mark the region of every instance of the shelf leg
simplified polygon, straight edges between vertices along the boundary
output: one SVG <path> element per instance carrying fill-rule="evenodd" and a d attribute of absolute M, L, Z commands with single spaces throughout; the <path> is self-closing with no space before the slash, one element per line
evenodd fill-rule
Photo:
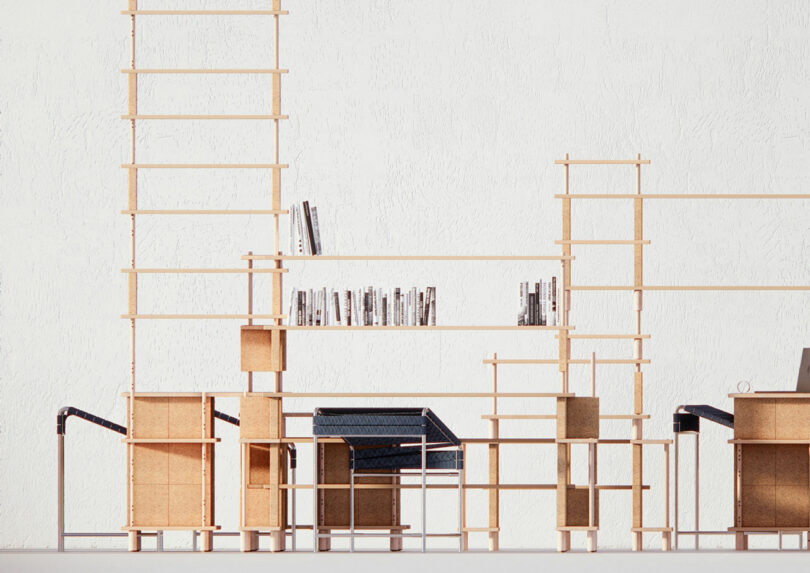
<path fill-rule="evenodd" d="M 128 550 L 131 552 L 137 552 L 141 550 L 141 539 L 139 531 L 128 531 Z"/>

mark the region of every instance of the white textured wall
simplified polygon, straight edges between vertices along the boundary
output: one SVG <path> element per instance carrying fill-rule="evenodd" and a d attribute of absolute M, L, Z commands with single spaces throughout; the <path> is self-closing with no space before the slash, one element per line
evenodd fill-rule
<path fill-rule="evenodd" d="M 551 163 L 568 151 L 574 157 L 649 157 L 642 188 L 651 193 L 810 193 L 810 42 L 810 4 L 805 1 L 575 2 L 489 1 L 290 1 L 282 24 L 283 110 L 292 117 L 283 127 L 281 160 L 291 165 L 282 182 L 285 202 L 307 198 L 318 205 L 329 253 L 555 253 L 560 231 L 562 168 Z M 1 0 L 0 27 L 0 547 L 55 546 L 56 498 L 54 415 L 65 404 L 123 422 L 129 365 L 125 278 L 118 271 L 129 262 L 125 173 L 117 165 L 127 160 L 126 81 L 117 71 L 128 64 L 128 19 L 118 14 L 124 0 Z M 800 347 L 809 346 L 808 293 L 649 293 L 645 299 L 644 331 L 653 335 L 644 350 L 654 363 L 645 369 L 646 437 L 670 437 L 670 414 L 678 403 L 710 403 L 727 410 L 738 379 L 751 378 L 756 389 L 788 389 L 794 384 Z M 646 281 L 651 284 L 810 284 L 810 204 L 806 201 L 648 201 L 645 215 Z M 291 336 L 287 390 L 489 390 L 490 373 L 480 360 L 494 351 L 505 357 L 555 356 L 551 333 L 302 333 Z M 511 324 L 518 282 L 558 271 L 550 264 L 298 264 L 285 279 L 286 286 L 437 285 L 441 324 Z M 240 390 L 237 323 L 139 323 L 139 390 Z M 196 19 L 144 18 L 138 27 L 138 67 L 271 67 L 270 19 L 201 17 Z M 268 252 L 273 244 L 270 218 L 142 218 L 138 228 L 138 266 L 231 266 L 246 251 Z M 124 451 L 117 436 L 73 419 L 68 424 L 68 528 L 75 530 L 115 530 L 123 524 Z M 137 135 L 140 162 L 270 161 L 272 145 L 269 123 L 167 122 L 142 125 Z M 141 83 L 141 113 L 268 113 L 268 78 L 146 76 Z M 142 174 L 141 208 L 267 208 L 267 174 L 222 172 Z M 245 278 L 142 277 L 141 312 L 244 312 Z M 554 496 L 551 492 L 503 493 L 502 546 L 553 547 Z M 705 425 L 703 525 L 717 529 L 732 524 L 731 456 L 727 429 Z M 630 293 L 575 294 L 571 318 L 581 332 L 628 332 L 632 325 Z M 631 209 L 626 203 L 574 203 L 574 232 L 577 238 L 632 238 Z M 627 247 L 576 249 L 575 283 L 629 283 L 632 258 Z M 233 531 L 238 517 L 236 431 L 219 427 L 217 522 Z M 503 449 L 504 482 L 554 482 L 553 449 Z M 486 436 L 486 402 L 423 400 L 462 436 Z M 572 171 L 573 192 L 630 192 L 634 184 L 633 168 L 579 168 Z M 601 543 L 628 547 L 629 493 L 610 492 L 603 495 Z M 598 372 L 603 409 L 626 414 L 631 407 L 631 368 L 607 365 Z M 554 366 L 502 371 L 502 390 L 555 391 L 559 385 Z M 661 524 L 663 467 L 660 451 L 648 451 L 646 522 Z M 604 483 L 629 482 L 628 450 L 603 447 L 599 475 Z M 630 344 L 577 343 L 573 354 L 631 357 Z M 436 493 L 431 516 L 436 529 L 453 526 L 454 500 Z M 549 434 L 549 422 L 504 422 L 504 435 Z M 484 494 L 470 494 L 469 524 L 486 525 Z M 485 481 L 484 452 L 472 450 L 469 461 L 470 481 Z M 212 3 L 142 1 L 142 8 L 216 6 Z M 509 411 L 550 412 L 552 403 L 506 404 Z M 603 424 L 603 436 L 627 437 L 628 422 Z M 586 371 L 575 370 L 574 390 L 587 391 Z M 310 522 L 308 496 L 301 495 L 299 521 Z M 288 410 L 310 409 L 319 403 L 292 402 Z M 234 414 L 237 404 L 223 400 L 217 407 Z M 246 0 L 238 6 L 266 7 L 268 3 Z M 169 544 L 189 542 L 178 534 Z"/>

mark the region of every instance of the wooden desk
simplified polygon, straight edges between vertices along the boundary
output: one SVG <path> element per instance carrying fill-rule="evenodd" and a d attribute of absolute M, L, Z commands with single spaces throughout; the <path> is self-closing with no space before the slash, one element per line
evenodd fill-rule
<path fill-rule="evenodd" d="M 734 527 L 728 529 L 736 532 L 736 550 L 747 549 L 746 532 L 760 531 L 785 532 L 810 531 L 810 394 L 789 392 L 730 394 L 734 401 L 734 439 L 729 442 L 734 444 L 735 464 L 735 498 Z"/>

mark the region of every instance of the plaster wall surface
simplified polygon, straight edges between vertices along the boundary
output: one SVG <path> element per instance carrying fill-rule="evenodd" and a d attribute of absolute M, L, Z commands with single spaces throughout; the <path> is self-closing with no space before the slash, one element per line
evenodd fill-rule
<path fill-rule="evenodd" d="M 574 158 L 651 158 L 642 175 L 642 190 L 651 193 L 810 193 L 810 3 L 803 1 L 381 1 L 286 1 L 281 27 L 282 106 L 281 161 L 291 165 L 282 178 L 284 204 L 307 199 L 318 206 L 326 254 L 558 254 L 563 168 L 552 164 L 567 152 Z M 129 19 L 118 14 L 127 4 L 105 0 L 0 2 L 0 549 L 56 546 L 56 410 L 69 404 L 123 424 L 129 377 L 129 325 L 125 319 L 129 235 L 124 164 L 130 158 L 124 68 L 129 66 Z M 757 389 L 792 389 L 802 346 L 810 346 L 810 295 L 806 292 L 653 292 L 645 295 L 643 331 L 652 335 L 643 350 L 653 363 L 645 368 L 645 437 L 671 437 L 671 414 L 679 403 L 706 403 L 731 410 L 729 394 L 743 378 Z M 654 201 L 645 203 L 645 283 L 652 284 L 810 285 L 810 201 Z M 556 357 L 552 333 L 313 333 L 291 334 L 285 390 L 489 391 L 491 370 L 480 362 L 494 352 L 505 358 Z M 285 281 L 285 306 L 291 287 L 437 286 L 439 324 L 514 324 L 519 282 L 560 274 L 555 263 L 317 263 L 294 263 Z M 144 321 L 138 324 L 138 390 L 172 391 L 243 390 L 247 382 L 238 368 L 238 321 Z M 167 68 L 272 67 L 272 19 L 260 17 L 139 18 L 137 66 Z M 270 217 L 154 217 L 137 221 L 137 266 L 232 267 L 246 251 L 271 252 L 273 223 Z M 68 422 L 67 528 L 113 532 L 124 524 L 124 449 L 116 435 L 74 419 Z M 138 124 L 138 162 L 269 162 L 272 158 L 271 122 L 165 122 Z M 269 113 L 270 82 L 266 76 L 143 76 L 139 94 L 141 113 Z M 138 200 L 142 209 L 268 209 L 270 181 L 266 172 L 143 172 Z M 141 313 L 247 312 L 244 276 L 162 276 L 140 278 Z M 555 546 L 553 492 L 504 492 L 501 503 L 502 548 L 547 548 Z M 732 521 L 732 453 L 727 429 L 704 425 L 701 525 L 722 530 Z M 574 293 L 571 320 L 581 332 L 633 332 L 632 293 Z M 632 206 L 627 202 L 573 203 L 573 234 L 580 239 L 632 239 Z M 575 284 L 631 284 L 633 255 L 630 247 L 575 247 Z M 238 435 L 222 424 L 217 452 L 217 522 L 231 532 L 238 526 Z M 503 447 L 503 482 L 554 482 L 554 448 L 530 448 Z M 403 405 L 428 405 L 462 437 L 486 437 L 489 401 L 427 400 Z M 634 167 L 573 167 L 572 193 L 635 192 Z M 629 547 L 630 494 L 622 491 L 602 495 L 600 546 Z M 597 376 L 604 411 L 629 414 L 632 404 L 631 366 L 603 366 Z M 502 368 L 502 391 L 558 391 L 556 366 Z M 663 518 L 663 456 L 653 448 L 645 455 L 645 525 L 661 525 Z M 629 449 L 600 449 L 600 483 L 630 483 Z M 573 356 L 633 357 L 630 343 L 574 341 Z M 454 528 L 455 496 L 436 493 L 430 504 L 435 531 Z M 503 436 L 552 434 L 553 421 L 502 422 Z M 486 526 L 486 494 L 469 496 L 468 525 Z M 503 404 L 506 413 L 551 413 L 551 400 Z M 486 481 L 485 450 L 469 451 L 469 482 Z M 258 277 L 256 312 L 269 310 L 269 280 Z M 629 437 L 629 421 L 604 422 L 605 437 Z M 589 391 L 587 366 L 572 371 L 572 391 Z M 171 8 L 222 7 L 214 2 L 172 1 Z M 312 518 L 308 496 L 299 496 L 300 523 Z M 89 540 L 75 546 L 121 547 L 121 540 Z M 287 410 L 308 410 L 322 403 L 290 400 Z M 167 546 L 188 546 L 187 534 L 167 535 Z M 239 403 L 222 399 L 217 408 L 234 415 Z M 710 538 L 705 546 L 730 547 L 731 539 Z M 402 521 L 418 524 L 418 511 L 405 510 Z M 257 375 L 256 389 L 271 389 L 271 379 Z M 266 8 L 269 3 L 245 0 L 237 7 Z M 574 466 L 574 480 L 584 484 L 585 466 Z M 291 422 L 290 433 L 306 433 L 304 421 Z M 141 8 L 167 8 L 167 3 L 142 0 Z M 471 547 L 486 547 L 485 536 L 473 534 Z M 286 221 L 281 224 L 281 249 L 288 249 Z M 659 547 L 658 536 L 648 536 L 645 545 Z"/>

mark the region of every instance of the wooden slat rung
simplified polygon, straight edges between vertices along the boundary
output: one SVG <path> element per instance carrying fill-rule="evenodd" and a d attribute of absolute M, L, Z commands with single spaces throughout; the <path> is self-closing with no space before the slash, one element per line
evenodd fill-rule
<path fill-rule="evenodd" d="M 134 268 L 123 268 L 120 272 L 129 274 L 269 274 L 285 273 L 289 270 L 285 268 L 269 268 L 265 269 L 247 268 Z"/>
<path fill-rule="evenodd" d="M 121 119 L 128 120 L 282 120 L 289 119 L 289 115 L 235 115 L 231 114 L 213 115 L 176 115 L 172 114 L 164 115 L 142 115 L 120 115 Z"/>
<path fill-rule="evenodd" d="M 641 286 L 627 285 L 572 285 L 566 290 L 579 291 L 632 291 L 636 290 L 653 291 L 805 291 L 810 290 L 810 285 L 695 285 L 670 285 L 666 286 L 660 285 L 645 285 Z"/>
<path fill-rule="evenodd" d="M 290 12 L 283 10 L 122 10 L 121 15 L 140 16 L 176 16 L 199 15 L 233 15 L 244 16 L 267 15 L 288 15 Z"/>
<path fill-rule="evenodd" d="M 561 199 L 697 199 L 695 200 L 704 199 L 810 199 L 810 194 L 645 194 L 557 194 L 553 197 Z"/>
<path fill-rule="evenodd" d="M 651 244 L 651 240 L 555 240 L 555 244 L 562 245 L 640 245 L 647 245 Z"/>
<path fill-rule="evenodd" d="M 625 160 L 583 160 L 564 159 L 560 160 L 555 160 L 554 163 L 558 165 L 646 165 L 650 164 L 650 160 L 637 159 Z"/>
<path fill-rule="evenodd" d="M 283 215 L 288 214 L 288 210 L 122 210 L 120 214 L 131 215 Z"/>
<path fill-rule="evenodd" d="M 144 68 L 142 69 L 122 69 L 120 73 L 127 74 L 133 74 L 137 75 L 144 74 L 285 74 L 289 73 L 289 69 L 274 69 L 270 68 L 264 69 L 194 69 L 162 69 L 154 68 L 148 69 Z"/>
<path fill-rule="evenodd" d="M 132 164 L 123 164 L 119 167 L 127 169 L 285 169 L 290 166 L 287 164 L 195 164 L 156 164 L 152 163 L 144 164 L 130 163 Z"/>
<path fill-rule="evenodd" d="M 134 320 L 141 319 L 227 319 L 278 319 L 282 320 L 287 318 L 287 315 L 281 314 L 122 314 L 120 318 Z"/>

